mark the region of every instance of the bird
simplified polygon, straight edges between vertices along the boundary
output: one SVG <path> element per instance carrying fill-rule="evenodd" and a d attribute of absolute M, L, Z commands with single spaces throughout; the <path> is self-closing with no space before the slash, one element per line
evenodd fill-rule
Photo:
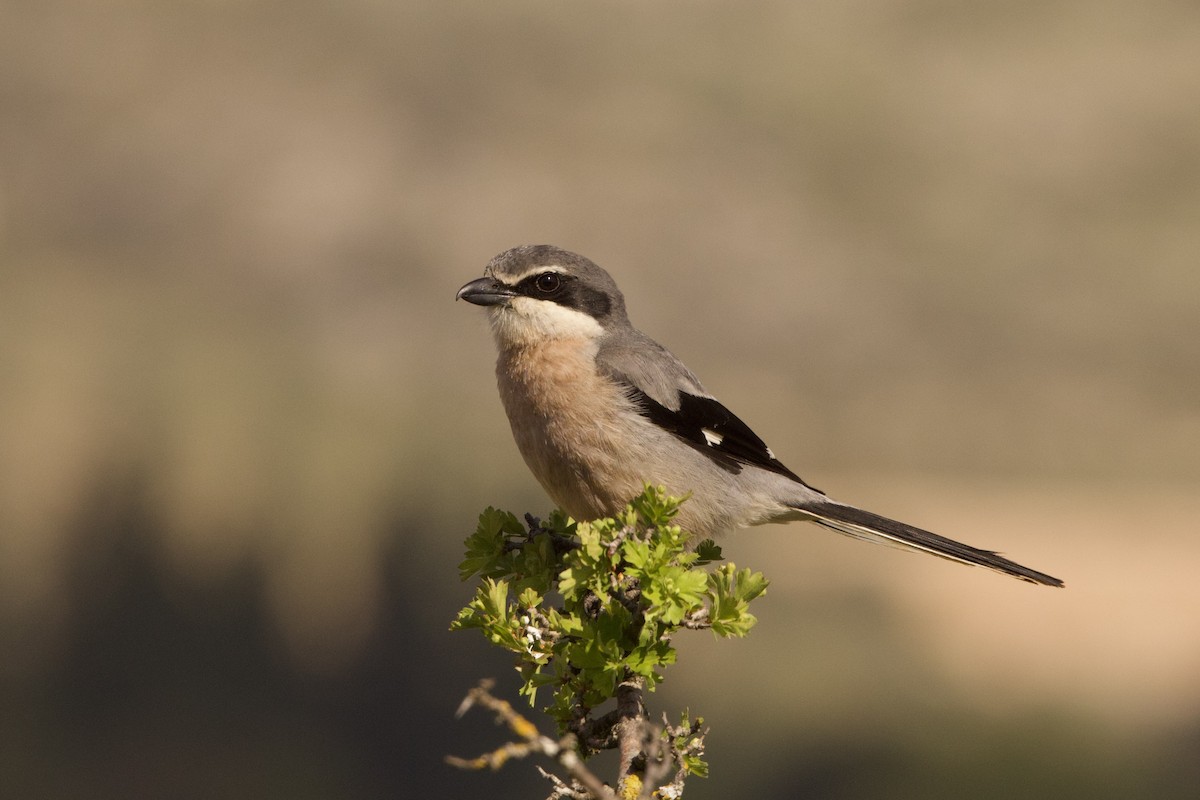
<path fill-rule="evenodd" d="M 688 497 L 674 521 L 698 541 L 718 537 L 734 529 L 761 524 L 807 521 L 857 539 L 928 553 L 958 563 L 980 566 L 1035 584 L 1062 587 L 1063 581 L 1000 556 L 833 499 L 788 469 L 757 434 L 709 393 L 691 371 L 665 347 L 630 324 L 622 292 L 608 272 L 585 257 L 552 245 L 521 245 L 498 254 L 485 265 L 483 276 L 460 287 L 455 298 L 486 308 L 497 351 L 496 374 L 500 397 L 518 449 L 529 469 L 553 501 L 575 520 L 586 521 L 616 515 L 649 484 L 665 487 L 672 496 Z"/>

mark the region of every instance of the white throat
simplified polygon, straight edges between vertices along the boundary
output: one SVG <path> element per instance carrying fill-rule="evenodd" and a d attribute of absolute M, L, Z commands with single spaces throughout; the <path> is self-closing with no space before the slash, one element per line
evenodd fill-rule
<path fill-rule="evenodd" d="M 524 297 L 515 297 L 507 305 L 490 308 L 489 316 L 497 343 L 502 346 L 524 346 L 557 339 L 577 339 L 596 340 L 604 333 L 603 328 L 598 321 L 586 313 L 547 301 Z"/>

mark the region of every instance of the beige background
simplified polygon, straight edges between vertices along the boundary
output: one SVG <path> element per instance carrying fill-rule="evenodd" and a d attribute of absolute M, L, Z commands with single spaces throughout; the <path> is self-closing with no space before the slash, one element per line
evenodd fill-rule
<path fill-rule="evenodd" d="M 513 448 L 492 384 L 491 345 L 480 311 L 451 299 L 494 253 L 518 243 L 551 242 L 592 256 L 624 287 L 633 321 L 673 349 L 802 476 L 839 498 L 996 550 L 1067 581 L 1061 592 L 839 539 L 810 526 L 750 530 L 727 543 L 726 555 L 773 578 L 755 635 L 745 642 L 688 641 L 658 703 L 691 706 L 711 719 L 713 776 L 696 796 L 885 796 L 1089 796 L 1192 796 L 1200 721 L 1200 604 L 1197 479 L 1200 475 L 1200 11 L 1179 2 L 953 4 L 940 2 L 753 3 L 99 3 L 45 1 L 0 9 L 0 621 L 7 738 L 14 785 L 58 795 L 75 780 L 99 796 L 151 796 L 190 774 L 180 753 L 206 753 L 236 792 L 299 797 L 285 779 L 243 783 L 220 744 L 241 716 L 176 716 L 88 677 L 108 669 L 195 696 L 155 671 L 153 630 L 88 623 L 83 610 L 110 601 L 117 622 L 147 606 L 123 542 L 135 527 L 161 602 L 188 618 L 194 597 L 223 598 L 232 576 L 252 568 L 278 674 L 407 696 L 424 693 L 411 676 L 357 673 L 390 629 L 410 659 L 455 657 L 461 668 L 432 694 L 430 753 L 465 750 L 471 724 L 444 720 L 474 676 L 507 674 L 505 662 L 443 630 L 469 591 L 454 578 L 460 543 L 485 505 L 542 513 L 548 506 Z M 249 739 L 284 776 L 315 773 L 311 797 L 420 791 L 426 796 L 508 790 L 412 757 L 402 733 L 388 756 L 341 729 L 338 747 L 296 745 L 289 714 L 261 709 L 263 731 Z M 91 763 L 62 731 L 108 730 L 113 756 Z M 114 664 L 66 669 L 88 635 Z M 334 704 L 301 716 L 314 742 L 327 742 Z M 132 709 L 117 722 L 86 716 L 93 694 Z M 396 582 L 422 590 L 395 615 Z M 216 645 L 197 648 L 221 664 L 241 663 Z M 49 777 L 69 762 L 78 779 Z"/>

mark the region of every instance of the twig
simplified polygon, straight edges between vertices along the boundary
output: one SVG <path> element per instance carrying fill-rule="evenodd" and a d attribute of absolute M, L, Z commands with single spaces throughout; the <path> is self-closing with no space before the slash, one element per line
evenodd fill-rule
<path fill-rule="evenodd" d="M 645 766 L 641 791 L 638 796 L 638 800 L 652 800 L 656 791 L 671 771 L 673 764 L 671 753 L 667 749 L 664 737 L 664 730 L 654 726 L 647 726 L 645 739 L 643 745 L 645 757 Z"/>
<path fill-rule="evenodd" d="M 684 761 L 687 756 L 701 757 L 704 753 L 704 742 L 708 729 L 701 730 L 703 723 L 701 717 L 691 721 L 689 726 L 673 726 L 663 714 L 663 743 L 670 742 L 670 758 L 664 760 L 664 772 L 668 771 L 672 765 L 677 768 L 672 781 L 659 787 L 658 796 L 664 800 L 673 800 L 682 796 L 685 781 L 688 774 Z M 686 743 L 680 746 L 679 741 L 684 739 Z"/>
<path fill-rule="evenodd" d="M 630 777 L 635 774 L 635 760 L 642 754 L 646 730 L 646 719 L 642 696 L 645 681 L 644 677 L 627 674 L 626 679 L 619 684 L 616 695 L 617 703 L 617 720 L 613 727 L 617 737 L 619 755 L 618 786 L 623 792 Z"/>
<path fill-rule="evenodd" d="M 615 795 L 583 763 L 576 749 L 575 737 L 569 735 L 558 742 L 541 734 L 535 725 L 516 712 L 509 703 L 490 694 L 495 681 L 485 680 L 467 694 L 456 715 L 460 717 L 476 704 L 491 710 L 522 742 L 509 742 L 494 751 L 469 759 L 447 756 L 447 763 L 463 769 L 498 769 L 511 758 L 522 758 L 532 753 L 540 753 L 556 761 L 596 800 L 616 800 Z M 556 785 L 555 793 L 564 797 Z"/>
<path fill-rule="evenodd" d="M 540 767 L 535 765 L 539 773 L 550 782 L 554 788 L 548 800 L 593 800 L 592 795 L 577 782 L 569 785 L 556 775 Z"/>
<path fill-rule="evenodd" d="M 553 528 L 544 526 L 539 518 L 529 513 L 525 513 L 525 521 L 528 529 L 525 542 L 508 542 L 505 547 L 510 550 L 517 550 L 529 543 L 538 534 L 547 534 L 556 553 L 561 555 L 579 547 L 579 541 L 574 536 L 561 533 Z"/>

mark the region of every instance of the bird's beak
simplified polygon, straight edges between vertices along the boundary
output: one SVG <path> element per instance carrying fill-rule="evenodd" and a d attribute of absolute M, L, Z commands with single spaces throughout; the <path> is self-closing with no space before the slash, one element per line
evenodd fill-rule
<path fill-rule="evenodd" d="M 486 306 L 504 305 L 517 294 L 508 287 L 491 277 L 482 277 L 466 284 L 460 288 L 456 295 L 456 300 L 461 299 L 477 305 Z"/>

